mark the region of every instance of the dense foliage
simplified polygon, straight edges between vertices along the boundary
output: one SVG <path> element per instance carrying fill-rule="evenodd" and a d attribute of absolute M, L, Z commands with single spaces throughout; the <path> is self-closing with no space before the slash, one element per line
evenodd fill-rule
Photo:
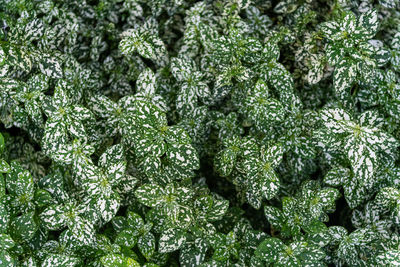
<path fill-rule="evenodd" d="M 250 267 L 273 266 L 400 266 L 400 4 L 397 0 L 71 0 L 0 0 L 0 266 L 125 266 L 129 267 L 184 266 Z"/>

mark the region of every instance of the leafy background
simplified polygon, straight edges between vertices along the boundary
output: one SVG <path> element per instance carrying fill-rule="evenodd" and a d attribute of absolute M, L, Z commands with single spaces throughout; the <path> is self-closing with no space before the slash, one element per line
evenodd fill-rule
<path fill-rule="evenodd" d="M 266 1 L 256 0 L 83 0 L 0 0 L 0 257 L 0 266 L 339 266 L 400 266 L 400 181 L 399 154 L 400 86 L 398 82 L 400 66 L 399 4 L 397 0 L 331 0 L 327 1 L 305 0 Z"/>

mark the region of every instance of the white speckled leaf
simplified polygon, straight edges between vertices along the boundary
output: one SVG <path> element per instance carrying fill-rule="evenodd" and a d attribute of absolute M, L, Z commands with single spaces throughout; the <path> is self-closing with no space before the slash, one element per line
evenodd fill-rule
<path fill-rule="evenodd" d="M 162 232 L 162 233 L 159 240 L 159 252 L 162 253 L 166 253 L 171 252 L 177 250 L 183 245 L 186 240 L 186 234 L 183 230 L 170 228 Z"/>

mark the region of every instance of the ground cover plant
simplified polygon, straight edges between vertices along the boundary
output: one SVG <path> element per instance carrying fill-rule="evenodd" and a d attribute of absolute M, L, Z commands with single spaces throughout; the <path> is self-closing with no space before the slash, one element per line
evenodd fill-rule
<path fill-rule="evenodd" d="M 400 82 L 400 3 L 396 0 L 97 0 L 0 0 L 0 266 L 54 266 L 123 267 L 200 266 L 204 267 L 321 266 L 400 266 Z"/>

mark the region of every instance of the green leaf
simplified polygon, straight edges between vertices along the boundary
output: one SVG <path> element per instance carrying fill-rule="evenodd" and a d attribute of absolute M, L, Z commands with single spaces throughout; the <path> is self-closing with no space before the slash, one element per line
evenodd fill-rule
<path fill-rule="evenodd" d="M 355 208 L 356 207 L 365 200 L 365 197 L 367 194 L 365 187 L 363 187 L 357 179 L 352 179 L 343 185 L 345 198 L 348 204 L 351 208 Z"/>
<path fill-rule="evenodd" d="M 333 21 L 328 21 L 330 22 L 325 22 L 320 25 L 320 29 L 324 35 L 326 37 L 330 39 L 340 30 L 340 26 L 337 22 Z"/>
<path fill-rule="evenodd" d="M 137 214 L 133 212 L 128 212 L 126 219 L 126 220 L 124 223 L 125 226 L 134 229 L 138 233 L 141 231 L 144 226 L 145 225 L 143 220 L 140 215 Z M 137 233 L 136 235 L 138 235 Z"/>
<path fill-rule="evenodd" d="M 313 56 L 312 54 L 310 61 L 311 68 L 310 69 L 306 77 L 307 82 L 312 85 L 315 84 L 316 84 L 323 78 L 325 65 L 323 61 L 322 56 Z"/>
<path fill-rule="evenodd" d="M 5 143 L 3 135 L 0 133 L 0 153 L 3 153 L 5 147 Z"/>
<path fill-rule="evenodd" d="M 53 254 L 48 256 L 47 256 L 42 263 L 41 267 L 42 266 L 46 266 L 47 267 L 54 266 L 59 267 L 66 266 L 70 267 L 77 266 L 80 261 L 79 258 L 73 257 L 67 255 L 59 254 Z"/>
<path fill-rule="evenodd" d="M 121 255 L 115 254 L 108 254 L 108 255 L 101 257 L 100 260 L 103 266 L 106 267 L 140 267 L 140 264 L 133 259 Z"/>
<path fill-rule="evenodd" d="M 158 60 L 162 60 L 166 53 L 166 49 L 164 44 L 160 38 L 143 29 L 135 30 L 131 29 L 122 33 L 123 38 L 120 43 L 120 49 L 123 54 L 129 55 L 136 51 L 142 56 L 149 59 Z"/>
<path fill-rule="evenodd" d="M 334 109 L 324 109 L 320 111 L 322 121 L 327 128 L 334 133 L 339 133 L 337 134 L 345 133 L 350 130 L 347 121 L 350 121 L 351 119 L 350 115 L 344 110 L 342 109 L 336 108 Z"/>
<path fill-rule="evenodd" d="M 217 199 L 213 199 L 213 202 L 208 213 L 207 212 L 206 219 L 209 221 L 216 221 L 221 219 L 226 212 L 229 206 L 229 201 L 225 200 Z"/>
<path fill-rule="evenodd" d="M 284 221 L 284 214 L 282 214 L 282 211 L 275 207 L 269 206 L 264 206 L 264 213 L 268 221 L 271 225 L 273 227 L 280 230 L 283 225 Z"/>
<path fill-rule="evenodd" d="M 345 31 L 344 32 L 349 34 L 354 32 L 356 28 L 356 17 L 354 13 L 350 11 L 345 13 L 345 17 L 343 19 L 341 23 L 341 30 Z M 343 34 L 341 31 L 339 34 L 340 38 L 346 39 L 346 34 Z"/>
<path fill-rule="evenodd" d="M 30 57 L 28 51 L 23 48 L 25 47 L 22 47 L 22 49 L 16 47 L 10 46 L 9 46 L 6 51 L 7 57 L 7 63 L 13 66 L 15 66 L 19 68 L 24 71 L 29 72 L 32 68 L 32 62 Z"/>
<path fill-rule="evenodd" d="M 7 189 L 9 193 L 24 199 L 24 201 L 29 201 L 33 199 L 34 195 L 34 184 L 32 175 L 27 170 L 23 170 L 19 164 L 14 162 L 11 166 L 11 172 L 7 176 L 6 183 Z"/>
<path fill-rule="evenodd" d="M 350 178 L 350 170 L 341 166 L 337 166 L 339 167 L 335 167 L 328 171 L 324 178 L 324 182 L 329 185 L 332 186 L 338 186 L 342 185 L 347 182 Z"/>
<path fill-rule="evenodd" d="M 195 266 L 199 265 L 204 262 L 205 259 L 208 246 L 204 241 L 199 238 L 194 241 L 192 245 L 187 244 L 181 248 L 179 257 L 179 263 L 183 266 Z"/>
<path fill-rule="evenodd" d="M 381 5 L 386 8 L 395 8 L 396 6 L 396 4 L 397 0 L 380 0 L 379 3 Z"/>
<path fill-rule="evenodd" d="M 251 93 L 246 99 L 246 105 L 249 112 L 249 116 L 256 124 L 256 125 L 262 129 L 267 127 L 265 124 L 269 124 L 272 122 L 278 122 L 283 120 L 284 116 L 284 109 L 282 105 L 279 101 L 275 99 L 269 98 L 268 88 L 265 82 L 261 80 L 259 80 Z"/>
<path fill-rule="evenodd" d="M 333 76 L 333 81 L 335 90 L 337 94 L 337 95 L 342 96 L 348 94 L 357 76 L 357 66 L 352 60 L 348 59 L 343 59 L 337 66 L 336 64 L 335 70 Z"/>
<path fill-rule="evenodd" d="M 377 256 L 376 260 L 377 262 L 377 264 L 379 264 L 383 266 L 399 266 L 400 264 L 400 251 L 396 250 L 388 250 L 390 251 L 385 251 L 385 252 Z"/>
<path fill-rule="evenodd" d="M 194 149 L 192 145 L 180 144 L 174 144 L 169 147 L 167 154 L 168 159 L 174 167 L 179 168 L 180 171 L 184 173 L 186 171 L 190 171 L 194 170 L 199 169 L 200 165 L 200 162 L 197 153 L 196 149 Z"/>
<path fill-rule="evenodd" d="M 27 22 L 24 26 L 24 35 L 23 37 L 26 41 L 31 42 L 35 40 L 37 40 L 41 38 L 44 32 L 45 28 L 45 26 L 42 20 L 37 18 L 33 18 Z"/>
<path fill-rule="evenodd" d="M 198 209 L 198 216 L 197 214 L 198 219 L 203 219 L 207 221 L 216 221 L 222 218 L 223 216 L 226 212 L 229 206 L 229 202 L 226 200 L 214 198 L 210 196 L 203 196 L 198 198 L 197 198 L 194 203 L 195 208 Z"/>
<path fill-rule="evenodd" d="M 8 224 L 10 220 L 10 218 L 6 205 L 4 205 L 0 200 L 0 230 L 3 232 L 5 232 L 7 228 Z"/>
<path fill-rule="evenodd" d="M 45 54 L 41 56 L 39 63 L 39 68 L 42 73 L 51 78 L 58 79 L 62 78 L 63 74 L 60 62 L 59 61 L 56 57 L 48 55 L 49 54 Z"/>
<path fill-rule="evenodd" d="M 369 10 L 362 14 L 358 19 L 358 27 L 359 27 L 363 28 L 356 33 L 362 36 L 362 37 L 366 39 L 370 39 L 374 37 L 377 32 L 379 27 L 379 23 L 378 14 L 376 10 L 374 9 L 369 9 Z"/>
<path fill-rule="evenodd" d="M 171 252 L 177 250 L 183 246 L 186 240 L 186 234 L 183 230 L 171 228 L 162 232 L 162 233 L 159 240 L 159 252 L 162 253 L 166 253 Z"/>
<path fill-rule="evenodd" d="M 300 252 L 297 256 L 297 258 L 302 260 L 303 261 L 306 266 L 308 262 L 310 264 L 322 263 L 324 258 L 326 255 L 319 247 L 307 246 L 303 249 L 302 248 Z"/>
<path fill-rule="evenodd" d="M 357 137 L 349 139 L 346 145 L 347 154 L 352 166 L 355 178 L 359 180 L 359 181 L 363 181 L 366 185 L 371 186 L 373 185 L 373 180 L 377 162 L 378 161 L 377 156 L 374 150 L 369 146 L 368 142 L 364 142 Z"/>
<path fill-rule="evenodd" d="M 345 56 L 345 51 L 346 51 L 344 47 L 340 45 L 334 44 L 328 44 L 326 48 L 326 55 L 328 63 L 333 66 L 338 65 L 342 60 Z"/>
<path fill-rule="evenodd" d="M 139 250 L 145 258 L 149 260 L 153 255 L 155 253 L 156 245 L 156 241 L 154 235 L 151 233 L 149 232 L 139 237 L 138 242 L 138 246 Z"/>
<path fill-rule="evenodd" d="M 9 165 L 4 159 L 0 159 L 0 172 L 2 173 L 6 173 L 10 172 L 11 169 Z"/>
<path fill-rule="evenodd" d="M 54 201 L 51 195 L 48 191 L 41 189 L 36 189 L 34 197 L 34 203 L 39 207 L 46 207 L 54 203 Z"/>
<path fill-rule="evenodd" d="M 280 144 L 274 144 L 267 147 L 269 148 L 263 148 L 262 151 L 263 155 L 262 156 L 264 161 L 270 163 L 271 167 L 275 168 L 278 167 L 278 166 L 282 160 L 284 149 L 282 145 Z"/>
<path fill-rule="evenodd" d="M 7 250 L 15 246 L 15 243 L 13 239 L 7 234 L 0 234 L 0 249 L 3 250 Z"/>
<path fill-rule="evenodd" d="M 225 177 L 230 175 L 233 170 L 235 162 L 237 157 L 237 153 L 234 149 L 228 148 L 217 153 L 215 157 L 214 165 L 216 169 L 216 170 L 221 176 Z"/>
<path fill-rule="evenodd" d="M 81 245 L 86 246 L 93 244 L 95 240 L 95 230 L 93 225 L 88 220 L 84 219 L 79 216 L 77 216 L 68 222 L 72 237 Z"/>
<path fill-rule="evenodd" d="M 149 95 L 155 94 L 156 92 L 156 77 L 152 70 L 148 68 L 141 72 L 136 82 L 138 90 L 138 92 L 143 92 Z"/>
<path fill-rule="evenodd" d="M 256 256 L 260 258 L 268 264 L 277 262 L 280 252 L 285 249 L 286 246 L 282 243 L 282 241 L 276 238 L 268 238 L 261 243 L 254 252 Z"/>
<path fill-rule="evenodd" d="M 34 218 L 34 212 L 31 212 L 27 213 L 12 219 L 10 223 L 11 233 L 13 239 L 18 240 L 30 240 L 34 235 L 38 228 L 38 226 L 35 221 Z"/>
<path fill-rule="evenodd" d="M 109 197 L 105 195 L 99 196 L 96 200 L 96 205 L 98 209 L 98 211 L 105 222 L 109 221 L 114 217 L 118 210 L 120 206 L 120 198 L 118 194 L 115 193 L 110 196 Z"/>
<path fill-rule="evenodd" d="M 397 212 L 400 202 L 399 203 L 400 197 L 400 191 L 395 188 L 390 187 L 386 187 L 382 189 L 381 189 L 376 196 L 375 201 L 375 202 L 380 209 L 385 210 L 392 210 L 393 212 L 394 218 L 396 218 Z"/>
<path fill-rule="evenodd" d="M 187 81 L 191 79 L 192 73 L 197 70 L 195 62 L 190 58 L 181 56 L 183 57 L 176 57 L 172 59 L 171 60 L 171 71 L 175 78 L 179 81 Z"/>
<path fill-rule="evenodd" d="M 133 248 L 136 244 L 138 240 L 136 236 L 135 235 L 135 231 L 131 229 L 125 229 L 119 233 L 115 239 L 115 244 L 117 244 L 121 246 L 124 246 L 129 248 Z"/>
<path fill-rule="evenodd" d="M 5 251 L 1 251 L 0 254 L 0 263 L 2 266 L 13 267 L 17 266 L 16 260 L 8 253 Z"/>
<path fill-rule="evenodd" d="M 264 172 L 265 176 L 261 177 L 260 186 L 261 186 L 261 190 L 263 194 L 266 199 L 271 199 L 277 194 L 279 190 L 280 184 L 279 178 L 276 176 L 275 172 L 271 171 L 272 172 Z"/>
<path fill-rule="evenodd" d="M 146 184 L 141 186 L 135 191 L 135 195 L 141 204 L 151 207 L 155 207 L 161 203 L 164 192 L 164 190 L 159 186 L 155 184 Z"/>

